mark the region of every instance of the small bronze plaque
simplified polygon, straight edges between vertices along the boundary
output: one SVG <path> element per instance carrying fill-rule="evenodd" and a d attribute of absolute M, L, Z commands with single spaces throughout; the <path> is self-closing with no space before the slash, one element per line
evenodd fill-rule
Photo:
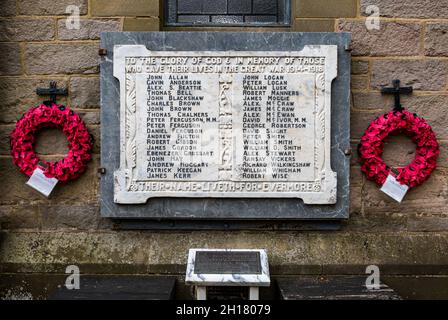
<path fill-rule="evenodd" d="M 261 267 L 260 254 L 259 252 L 245 251 L 229 252 L 225 251 L 200 251 L 196 253 L 194 269 L 194 273 L 199 274 L 261 274 L 262 270 Z"/>

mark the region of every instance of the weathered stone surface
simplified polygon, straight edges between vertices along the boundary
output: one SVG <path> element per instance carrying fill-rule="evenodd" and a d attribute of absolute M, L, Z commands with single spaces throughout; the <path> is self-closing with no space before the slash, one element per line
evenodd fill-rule
<path fill-rule="evenodd" d="M 19 44 L 15 43 L 0 43 L 0 75 L 16 75 L 22 73 L 22 68 L 20 60 L 20 48 Z"/>
<path fill-rule="evenodd" d="M 69 149 L 68 148 L 68 142 L 66 137 L 62 131 L 56 128 L 46 128 L 39 131 L 36 135 L 35 152 L 40 155 L 51 155 L 57 154 L 65 157 Z"/>
<path fill-rule="evenodd" d="M 350 216 L 354 213 L 358 213 L 362 211 L 362 195 L 361 197 L 362 191 L 362 187 L 359 185 L 351 185 L 350 188 L 350 195 L 351 193 L 350 200 Z"/>
<path fill-rule="evenodd" d="M 0 98 L 2 102 L 0 105 L 0 123 L 15 123 L 30 107 L 41 104 L 45 100 L 49 97 L 38 96 L 35 91 L 37 87 L 43 87 L 47 88 L 49 85 L 49 79 L 10 77 L 2 77 L 0 80 Z M 67 87 L 67 82 L 63 79 L 52 76 L 51 80 L 56 80 L 59 87 Z M 58 103 L 63 104 L 67 103 L 66 97 L 58 96 Z"/>
<path fill-rule="evenodd" d="M 438 160 L 438 166 L 441 167 L 448 167 L 448 143 L 446 142 L 439 142 L 440 150 L 440 154 Z"/>
<path fill-rule="evenodd" d="M 74 111 L 80 115 L 80 116 L 86 124 L 91 125 L 96 125 L 100 124 L 100 115 L 98 111 L 94 110 L 79 110 L 75 109 Z"/>
<path fill-rule="evenodd" d="M 157 18 L 149 17 L 151 18 L 127 18 L 127 16 L 124 20 L 123 25 L 123 31 L 156 31 L 160 30 L 160 20 Z"/>
<path fill-rule="evenodd" d="M 359 164 L 354 165 L 356 166 L 351 166 L 350 173 L 350 185 L 353 186 L 359 186 L 363 184 L 363 174 L 360 169 Z"/>
<path fill-rule="evenodd" d="M 389 110 L 393 107 L 394 103 L 394 99 L 392 95 L 384 95 L 379 92 L 354 92 L 353 95 L 352 104 L 352 108 L 356 110 L 378 110 L 385 111 Z M 404 98 L 404 94 L 402 97 Z"/>
<path fill-rule="evenodd" d="M 370 15 L 366 12 L 366 8 L 370 5 L 374 5 L 379 8 L 380 16 L 389 17 L 426 18 L 446 18 L 448 15 L 448 4 L 444 1 L 422 0 L 411 1 L 409 0 L 397 0 L 393 1 L 387 0 L 361 0 L 361 13 L 365 15 Z"/>
<path fill-rule="evenodd" d="M 448 56 L 448 23 L 429 23 L 426 25 L 425 42 L 425 55 L 432 56 Z"/>
<path fill-rule="evenodd" d="M 345 224 L 344 230 L 347 232 L 351 231 L 360 232 L 364 232 L 367 230 L 374 230 L 378 232 L 400 232 L 404 233 L 409 232 L 446 232 L 448 229 L 448 216 L 445 214 L 424 214 L 400 212 L 389 213 L 385 211 L 378 212 L 372 211 L 364 214 L 354 210 L 351 214 L 350 221 Z"/>
<path fill-rule="evenodd" d="M 49 204 L 47 205 L 56 204 L 62 205 L 67 204 L 84 204 L 86 205 L 97 202 L 98 190 L 97 192 L 98 182 L 97 173 L 96 173 L 99 161 L 98 157 L 94 156 L 92 161 L 89 163 L 87 171 L 78 179 L 63 185 L 57 185 L 49 199 L 42 196 L 36 191 L 25 185 L 28 177 L 20 172 L 18 168 L 13 163 L 11 157 L 0 157 L 0 172 L 2 172 L 2 184 L 8 187 L 8 192 L 4 192 L 0 194 L 0 205 L 20 205 Z M 51 161 L 59 160 L 61 157 L 47 156 L 41 158 Z"/>
<path fill-rule="evenodd" d="M 76 232 L 56 231 L 47 233 L 33 232 L 20 233 L 14 232 L 4 234 L 0 256 L 0 263 L 23 267 L 25 263 L 29 271 L 61 272 L 69 262 L 76 261 L 81 270 L 87 270 L 88 265 L 96 264 L 96 271 L 107 266 L 119 268 L 126 266 L 128 273 L 137 268 L 144 268 L 147 273 L 160 272 L 171 272 L 184 269 L 188 249 L 192 247 L 237 248 L 264 248 L 268 251 L 270 265 L 279 270 L 294 272 L 302 266 L 336 266 L 359 265 L 364 267 L 369 264 L 396 266 L 402 265 L 441 266 L 448 264 L 448 258 L 445 253 L 448 242 L 448 234 L 386 232 L 382 233 L 369 232 L 293 233 L 265 232 L 261 233 L 247 232 L 214 232 L 214 236 L 210 237 L 210 232 L 200 231 L 186 233 L 170 232 L 163 233 L 133 232 Z M 167 250 L 167 248 L 176 248 L 176 250 Z M 177 268 L 180 264 L 184 268 Z"/>
<path fill-rule="evenodd" d="M 42 217 L 42 229 L 47 230 L 67 229 L 82 230 L 95 230 L 102 224 L 102 220 L 106 220 L 100 217 L 99 206 L 93 204 L 91 205 L 63 205 L 65 206 L 54 205 L 50 206 L 44 205 L 38 206 Z"/>
<path fill-rule="evenodd" d="M 421 185 L 409 191 L 408 192 L 401 204 L 397 202 L 378 189 L 375 183 L 367 181 L 363 190 L 363 199 L 365 212 L 386 212 L 391 213 L 396 212 L 400 212 L 408 214 L 431 214 L 442 213 L 446 214 L 446 208 L 448 204 L 448 182 L 446 174 L 440 170 L 435 170 L 427 181 Z"/>
<path fill-rule="evenodd" d="M 411 163 L 415 156 L 416 146 L 411 139 L 401 133 L 400 135 L 392 135 L 388 137 L 384 140 L 384 145 L 383 158 L 385 162 L 389 165 L 394 167 L 401 166 L 405 166 Z"/>
<path fill-rule="evenodd" d="M 448 139 L 448 129 L 446 125 L 448 118 L 446 107 L 448 104 L 448 95 L 411 95 L 402 97 L 402 105 L 408 110 L 416 113 L 430 124 L 439 139 Z M 384 96 L 379 93 L 365 93 L 357 92 L 353 94 L 354 98 L 354 109 L 359 110 L 377 110 L 371 113 L 366 113 L 352 112 L 352 131 L 351 138 L 360 138 L 370 122 L 381 113 L 387 112 L 393 108 L 393 97 L 389 96 Z"/>
<path fill-rule="evenodd" d="M 66 19 L 62 19 L 58 21 L 58 39 L 63 40 L 96 40 L 100 38 L 100 32 L 107 32 L 120 31 L 121 24 L 119 20 L 105 19 L 80 19 L 80 29 L 68 29 L 66 26 Z"/>
<path fill-rule="evenodd" d="M 356 112 L 352 112 L 351 115 L 350 121 L 351 137 L 353 139 L 358 139 L 362 137 L 370 122 L 374 120 L 378 115 L 377 113 Z M 356 148 L 352 151 L 356 152 Z"/>
<path fill-rule="evenodd" d="M 19 7 L 19 13 L 22 15 L 63 15 L 67 14 L 66 9 L 68 5 L 74 5 L 78 7 L 81 15 L 87 14 L 88 0 L 60 0 L 56 1 L 48 0 L 20 0 Z"/>
<path fill-rule="evenodd" d="M 0 41 L 30 41 L 49 40 L 53 39 L 55 32 L 54 23 L 54 19 L 17 18 L 19 19 L 4 19 L 0 20 Z"/>
<path fill-rule="evenodd" d="M 368 73 L 369 69 L 369 61 L 360 60 L 356 60 L 352 59 L 351 68 L 351 73 L 355 75 L 359 75 Z"/>
<path fill-rule="evenodd" d="M 98 108 L 100 104 L 100 85 L 99 78 L 95 77 L 72 77 L 70 80 L 70 99 L 72 107 L 77 107 L 82 109 L 93 108 Z"/>
<path fill-rule="evenodd" d="M 448 61 L 440 60 L 427 60 L 423 59 L 401 60 L 394 60 L 375 60 L 372 64 L 371 87 L 374 89 L 379 89 L 383 86 L 390 86 L 392 79 L 400 79 L 403 86 L 408 85 L 412 85 L 415 90 L 426 90 L 430 91 L 435 90 L 445 90 L 447 85 L 448 73 Z"/>
<path fill-rule="evenodd" d="M 0 16 L 12 16 L 16 14 L 16 0 L 3 0 L 2 3 L 2 10 L 0 10 Z"/>
<path fill-rule="evenodd" d="M 144 16 L 148 16 L 159 17 L 159 0 L 92 0 L 91 3 L 92 16 L 137 16 L 141 17 Z"/>
<path fill-rule="evenodd" d="M 333 32 L 335 27 L 335 20 L 333 19 L 296 19 L 294 20 L 293 29 L 294 31 L 303 32 Z"/>
<path fill-rule="evenodd" d="M 25 57 L 26 61 L 26 68 L 29 74 L 53 74 L 62 73 L 71 74 L 75 73 L 82 74 L 89 74 L 98 72 L 98 45 L 94 44 L 28 44 L 26 47 Z"/>
<path fill-rule="evenodd" d="M 0 205 L 0 230 L 23 229 L 38 229 L 41 223 L 40 218 L 39 211 L 37 206 L 27 205 L 18 206 Z"/>
<path fill-rule="evenodd" d="M 307 17 L 311 18 L 328 17 L 355 17 L 357 9 L 357 0 L 341 0 L 337 2 L 337 3 L 331 0 L 296 0 L 295 11 L 296 17 Z"/>
<path fill-rule="evenodd" d="M 367 89 L 368 87 L 368 76 L 362 75 L 352 75 L 351 78 L 351 89 L 354 90 L 360 90 Z"/>
<path fill-rule="evenodd" d="M 0 125 L 0 155 L 9 155 L 10 153 L 10 141 L 9 137 L 11 133 L 15 126 L 13 125 Z"/>
<path fill-rule="evenodd" d="M 387 56 L 396 55 L 407 56 L 418 55 L 420 52 L 419 40 L 420 42 L 421 25 L 416 23 L 408 23 L 382 22 L 380 30 L 368 30 L 365 25 L 364 21 L 355 21 L 339 20 L 339 31 L 352 32 L 352 39 L 351 46 L 353 56 Z"/>

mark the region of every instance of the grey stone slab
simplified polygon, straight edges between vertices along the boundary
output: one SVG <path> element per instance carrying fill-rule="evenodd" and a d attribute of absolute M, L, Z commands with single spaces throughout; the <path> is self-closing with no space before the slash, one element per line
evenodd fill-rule
<path fill-rule="evenodd" d="M 347 50 L 351 36 L 346 33 L 296 33 L 292 32 L 266 33 L 194 32 L 180 32 L 114 33 L 103 33 L 101 37 L 101 47 L 107 49 L 107 55 L 101 61 L 101 121 L 102 125 L 101 140 L 101 163 L 106 172 L 101 178 L 101 213 L 103 217 L 118 218 L 159 219 L 174 219 L 237 220 L 252 220 L 262 219 L 272 221 L 322 219 L 348 219 L 349 205 L 349 157 L 343 152 L 350 147 L 349 104 L 350 55 Z M 333 171 L 337 172 L 337 202 L 333 205 L 306 205 L 299 199 L 272 199 L 182 198 L 152 198 L 146 204 L 126 205 L 114 203 L 113 174 L 119 165 L 120 120 L 119 115 L 119 81 L 113 77 L 113 47 L 118 45 L 137 44 L 145 45 L 148 50 L 161 51 L 218 51 L 229 50 L 242 51 L 246 50 L 257 51 L 300 51 L 305 45 L 318 44 L 338 45 L 338 74 L 332 86 L 331 153 L 331 164 Z"/>

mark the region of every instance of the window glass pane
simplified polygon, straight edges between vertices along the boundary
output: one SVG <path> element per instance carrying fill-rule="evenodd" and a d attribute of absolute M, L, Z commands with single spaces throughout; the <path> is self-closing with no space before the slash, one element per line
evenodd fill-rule
<path fill-rule="evenodd" d="M 220 26 L 238 25 L 242 26 L 246 25 L 255 26 L 269 26 L 290 25 L 290 0 L 164 0 L 165 24 L 168 26 Z"/>

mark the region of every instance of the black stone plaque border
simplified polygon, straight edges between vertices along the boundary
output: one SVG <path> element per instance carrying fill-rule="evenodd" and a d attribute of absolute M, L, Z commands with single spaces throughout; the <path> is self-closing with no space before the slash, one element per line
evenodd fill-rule
<path fill-rule="evenodd" d="M 100 182 L 100 201 L 102 217 L 118 219 L 121 226 L 131 228 L 133 219 L 145 220 L 150 219 L 151 223 L 146 224 L 148 229 L 183 229 L 183 220 L 188 230 L 197 224 L 199 230 L 203 222 L 207 227 L 203 229 L 250 229 L 251 220 L 259 228 L 260 223 L 266 223 L 266 229 L 276 229 L 275 224 L 294 224 L 298 221 L 306 221 L 312 224 L 326 220 L 332 227 L 335 220 L 347 219 L 349 215 L 349 182 L 350 158 L 346 152 L 350 147 L 350 54 L 349 49 L 350 33 L 308 33 L 286 32 L 108 32 L 101 34 L 101 48 L 107 49 L 107 55 L 101 57 L 101 166 L 104 170 Z M 120 152 L 119 148 L 120 126 L 119 112 L 120 104 L 118 80 L 113 77 L 113 47 L 120 44 L 125 45 L 143 44 L 150 50 L 167 51 L 221 51 L 225 50 L 248 51 L 299 51 L 306 45 L 338 45 L 338 74 L 332 85 L 331 154 L 331 164 L 333 171 L 337 171 L 337 203 L 333 205 L 305 205 L 301 199 L 191 198 L 152 198 L 145 204 L 128 205 L 114 203 L 113 194 L 114 183 L 113 172 L 118 169 Z M 317 224 L 315 229 L 331 229 L 323 221 L 322 228 Z M 236 221 L 245 221 L 231 228 L 228 225 Z M 217 222 L 214 228 L 212 222 Z"/>

